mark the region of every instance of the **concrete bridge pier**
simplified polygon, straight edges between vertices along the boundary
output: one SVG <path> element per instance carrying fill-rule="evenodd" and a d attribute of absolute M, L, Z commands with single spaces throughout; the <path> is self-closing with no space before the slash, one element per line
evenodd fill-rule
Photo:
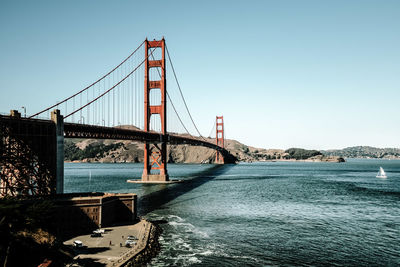
<path fill-rule="evenodd" d="M 60 113 L 60 110 L 55 109 L 51 114 L 51 120 L 55 123 L 56 129 L 56 145 L 55 143 L 56 151 L 56 155 L 55 153 L 56 159 L 56 192 L 57 194 L 61 194 L 63 193 L 64 185 L 64 124 L 63 117 Z"/>

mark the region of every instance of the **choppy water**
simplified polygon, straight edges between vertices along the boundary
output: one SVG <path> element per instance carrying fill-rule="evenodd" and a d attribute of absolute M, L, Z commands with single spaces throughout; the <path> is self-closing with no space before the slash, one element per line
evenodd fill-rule
<path fill-rule="evenodd" d="M 65 177 L 67 192 L 86 191 L 135 192 L 140 196 L 140 213 L 148 218 L 156 220 L 168 220 L 162 226 L 164 230 L 161 238 L 162 252 L 151 262 L 152 266 L 322 266 L 330 265 L 343 266 L 400 266 L 400 161 L 378 160 L 350 160 L 345 163 L 314 163 L 278 162 L 229 165 L 210 168 L 210 165 L 168 165 L 171 178 L 188 179 L 187 183 L 170 185 L 141 185 L 125 183 L 126 179 L 140 177 L 143 164 L 66 164 Z M 387 179 L 375 178 L 380 165 L 389 174 Z"/>

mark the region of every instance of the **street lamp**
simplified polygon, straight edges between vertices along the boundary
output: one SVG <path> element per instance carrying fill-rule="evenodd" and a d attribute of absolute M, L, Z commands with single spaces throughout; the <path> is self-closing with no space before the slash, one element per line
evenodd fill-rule
<path fill-rule="evenodd" d="M 78 123 L 83 124 L 85 124 L 85 119 L 82 115 L 80 119 L 78 122 Z"/>
<path fill-rule="evenodd" d="M 24 117 L 26 117 L 26 107 L 23 106 L 20 108 L 24 109 Z"/>

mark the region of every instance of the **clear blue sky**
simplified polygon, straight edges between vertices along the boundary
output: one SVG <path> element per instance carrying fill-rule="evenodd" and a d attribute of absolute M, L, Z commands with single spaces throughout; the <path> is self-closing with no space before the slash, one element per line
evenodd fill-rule
<path fill-rule="evenodd" d="M 380 147 L 400 147 L 400 1 L 339 0 L 329 1 L 104 1 L 97 0 L 48 1 L 36 1 L 0 0 L 0 113 L 26 106 L 28 114 L 45 107 L 83 88 L 115 66 L 147 37 L 151 39 L 165 36 L 189 106 L 201 132 L 208 135 L 216 115 L 224 115 L 227 136 L 253 146 L 267 148 L 281 148 L 298 147 L 319 149 L 340 148 L 357 145 L 368 145 Z"/>

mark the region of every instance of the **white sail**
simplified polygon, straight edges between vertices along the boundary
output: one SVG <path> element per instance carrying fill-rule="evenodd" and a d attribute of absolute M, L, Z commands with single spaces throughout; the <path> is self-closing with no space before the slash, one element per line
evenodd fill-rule
<path fill-rule="evenodd" d="M 383 168 L 381 166 L 380 169 L 376 177 L 379 178 L 387 178 L 387 176 Z"/>

